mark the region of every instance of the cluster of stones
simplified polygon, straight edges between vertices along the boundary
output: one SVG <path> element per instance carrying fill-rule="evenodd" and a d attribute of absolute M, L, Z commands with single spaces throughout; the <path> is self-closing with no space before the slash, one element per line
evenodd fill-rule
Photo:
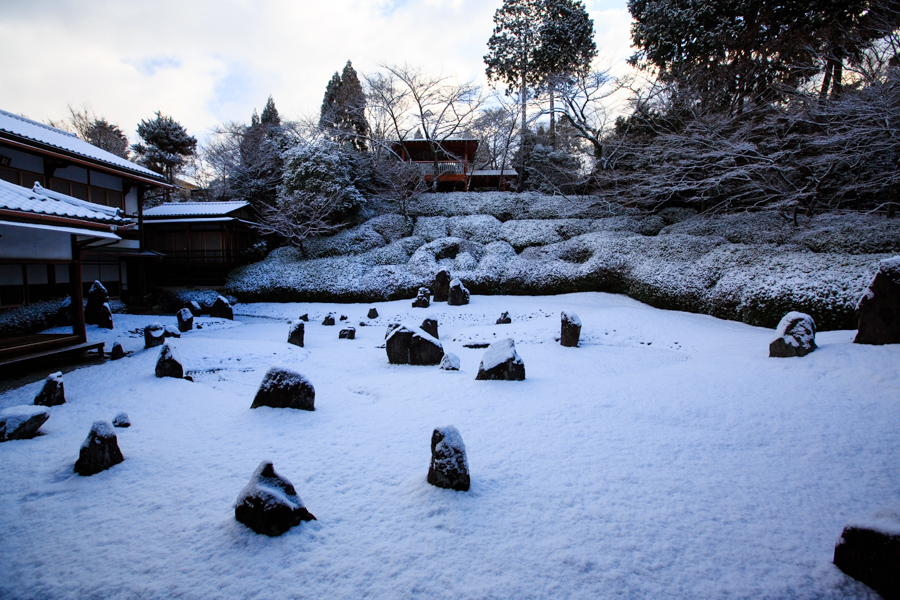
<path fill-rule="evenodd" d="M 84 310 L 85 324 L 97 325 L 102 328 L 113 329 L 113 323 L 111 310 L 109 302 L 109 295 L 107 290 L 100 281 L 95 280 L 88 292 L 86 305 Z"/>

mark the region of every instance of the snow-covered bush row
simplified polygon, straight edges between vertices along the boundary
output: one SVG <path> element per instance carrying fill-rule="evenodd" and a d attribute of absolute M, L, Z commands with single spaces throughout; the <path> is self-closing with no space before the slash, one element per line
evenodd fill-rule
<path fill-rule="evenodd" d="M 441 216 L 448 217 L 470 215 L 490 215 L 502 221 L 518 219 L 600 218 L 627 214 L 640 215 L 640 211 L 625 208 L 620 205 L 611 203 L 596 196 L 553 196 L 532 192 L 519 193 L 499 192 L 454 192 L 448 193 L 423 195 L 409 207 L 408 212 L 412 217 L 430 217 Z"/>
<path fill-rule="evenodd" d="M 362 253 L 372 249 L 381 247 L 412 234 L 412 223 L 400 215 L 394 214 L 388 214 L 375 217 L 356 227 L 342 231 L 334 236 L 321 238 L 312 238 L 303 243 L 308 258 L 319 258 Z"/>
<path fill-rule="evenodd" d="M 309 300 L 364 301 L 413 297 L 418 286 L 429 286 L 439 268 L 448 267 L 474 294 L 553 294 L 592 290 L 623 293 L 657 307 L 705 313 L 773 328 L 789 309 L 810 313 L 822 330 L 855 327 L 855 305 L 885 254 L 816 253 L 794 244 L 736 244 L 718 236 L 697 236 L 678 233 L 649 237 L 626 231 L 596 231 L 551 244 L 529 247 L 517 255 L 513 246 L 502 239 L 488 244 L 450 236 L 425 243 L 424 237 L 404 238 L 387 246 L 356 255 L 301 261 L 298 251 L 284 248 L 274 252 L 264 261 L 233 272 L 228 289 L 242 300 L 268 301 Z"/>
<path fill-rule="evenodd" d="M 0 336 L 8 336 L 25 335 L 38 332 L 53 326 L 64 325 L 65 321 L 61 314 L 61 309 L 66 298 L 36 302 L 29 305 L 16 307 L 0 311 Z"/>

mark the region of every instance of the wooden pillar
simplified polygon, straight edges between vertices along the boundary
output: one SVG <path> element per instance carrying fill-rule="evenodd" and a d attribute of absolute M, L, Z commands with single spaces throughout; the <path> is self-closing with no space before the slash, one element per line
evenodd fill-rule
<path fill-rule="evenodd" d="M 87 342 L 86 333 L 86 328 L 84 316 L 84 308 L 82 282 L 81 252 L 77 245 L 75 235 L 71 235 L 71 241 L 73 262 L 69 266 L 70 297 L 71 301 L 70 306 L 71 317 L 73 329 L 73 334 L 78 336 L 81 343 Z"/>

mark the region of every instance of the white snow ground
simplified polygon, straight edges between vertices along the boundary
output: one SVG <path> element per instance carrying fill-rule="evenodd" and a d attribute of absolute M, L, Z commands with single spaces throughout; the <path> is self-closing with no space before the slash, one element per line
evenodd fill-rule
<path fill-rule="evenodd" d="M 805 358 L 769 359 L 768 346 L 775 332 L 706 316 L 656 310 L 622 296 L 584 293 L 549 297 L 473 297 L 469 306 L 411 309 L 409 300 L 371 304 L 238 304 L 236 322 L 196 318 L 203 325 L 174 342 L 195 382 L 154 377 L 158 348 L 144 351 L 142 337 L 127 332 L 155 321 L 174 324 L 176 319 L 114 314 L 116 330 L 88 329 L 91 340 L 123 341 L 128 358 L 65 373 L 66 405 L 56 406 L 38 438 L 0 443 L 0 598 L 586 598 L 877 598 L 871 591 L 831 565 L 834 544 L 845 523 L 900 501 L 900 346 L 854 346 L 851 330 L 819 333 L 819 349 Z M 262 459 L 271 459 L 319 521 L 303 523 L 277 539 L 259 535 L 234 520 L 233 503 Z M 461 357 L 462 371 L 389 364 L 382 344 L 387 323 L 405 319 L 417 326 L 426 315 L 436 315 L 444 349 Z M 473 486 L 468 493 L 435 488 L 426 483 L 433 427 L 456 425 L 467 447 Z M 316 387 L 316 411 L 249 407 L 265 372 L 273 363 L 291 366 Z M 115 430 L 126 461 L 96 476 L 80 477 L 71 470 L 93 421 L 108 419 L 127 411 L 133 426 Z M 462 345 L 512 337 L 527 369 L 524 382 L 474 381 L 484 351 Z M 577 312 L 583 323 L 581 347 L 564 349 L 557 342 L 561 310 Z M 0 408 L 31 403 L 42 385 L 38 381 L 0 394 Z M 349 315 L 357 339 L 338 340 L 338 330 L 319 323 L 329 311 Z M 287 344 L 288 319 L 309 312 L 304 349 Z M 504 309 L 513 317 L 512 325 L 493 324 Z M 378 307 L 379 319 L 364 319 L 369 306 Z"/>

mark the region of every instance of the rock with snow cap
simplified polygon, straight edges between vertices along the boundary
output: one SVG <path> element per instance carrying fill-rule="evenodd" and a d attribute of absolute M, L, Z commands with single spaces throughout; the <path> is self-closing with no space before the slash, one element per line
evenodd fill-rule
<path fill-rule="evenodd" d="M 161 378 L 163 377 L 184 378 L 184 368 L 175 351 L 173 346 L 166 342 L 161 349 L 155 369 L 156 377 Z"/>
<path fill-rule="evenodd" d="M 525 380 L 525 369 L 523 361 L 517 354 L 513 340 L 509 338 L 492 343 L 487 349 L 480 364 L 476 380 Z"/>
<path fill-rule="evenodd" d="M 429 317 L 424 320 L 421 325 L 421 329 L 425 331 L 429 334 L 436 339 L 439 339 L 438 330 L 438 323 L 437 319 L 433 317 Z"/>
<path fill-rule="evenodd" d="M 502 312 L 500 317 L 497 319 L 496 324 L 511 324 L 511 319 L 508 312 L 504 311 L 505 312 Z"/>
<path fill-rule="evenodd" d="M 34 398 L 34 405 L 41 406 L 57 406 L 65 403 L 64 385 L 63 381 L 62 372 L 55 372 L 48 376 L 39 394 Z"/>
<path fill-rule="evenodd" d="M 769 346 L 769 357 L 802 357 L 816 349 L 815 338 L 816 328 L 814 320 L 809 315 L 793 311 L 786 314 L 779 323 L 776 329 L 776 336 Z"/>
<path fill-rule="evenodd" d="M 114 328 L 111 308 L 109 303 L 105 301 L 100 308 L 99 317 L 97 324 L 99 328 L 112 329 Z"/>
<path fill-rule="evenodd" d="M 301 317 L 297 318 L 301 321 L 308 322 L 309 320 L 308 313 L 303 313 L 305 314 L 299 316 Z"/>
<path fill-rule="evenodd" d="M 444 302 L 448 301 L 449 295 L 451 278 L 450 273 L 447 269 L 443 268 L 436 273 L 433 286 L 434 291 L 433 302 Z"/>
<path fill-rule="evenodd" d="M 460 371 L 460 360 L 458 356 L 452 353 L 446 353 L 441 360 L 439 368 L 446 371 Z"/>
<path fill-rule="evenodd" d="M 165 325 L 164 328 L 164 334 L 163 334 L 165 338 L 181 338 L 181 332 L 176 325 Z"/>
<path fill-rule="evenodd" d="M 273 366 L 265 375 L 251 406 L 252 409 L 264 406 L 276 408 L 287 408 L 314 411 L 315 390 L 312 384 L 301 374 L 282 366 Z"/>
<path fill-rule="evenodd" d="M 577 347 L 579 342 L 582 325 L 578 316 L 574 313 L 563 311 L 561 313 L 561 328 L 560 345 L 567 347 Z"/>
<path fill-rule="evenodd" d="M 127 428 L 131 426 L 131 422 L 126 412 L 119 412 L 115 417 L 112 422 L 113 426 L 119 428 Z"/>
<path fill-rule="evenodd" d="M 372 307 L 373 308 L 370 308 L 367 314 L 367 318 L 372 319 L 378 318 L 379 314 L 376 308 Z"/>
<path fill-rule="evenodd" d="M 431 365 L 439 364 L 443 356 L 443 349 L 441 342 L 422 329 L 410 326 L 400 325 L 392 330 L 388 336 L 385 345 L 390 364 Z"/>
<path fill-rule="evenodd" d="M 352 327 L 342 328 L 339 334 L 339 339 L 346 339 L 351 340 L 355 339 L 356 328 Z"/>
<path fill-rule="evenodd" d="M 335 325 L 336 318 L 335 317 L 335 313 L 329 313 L 323 320 L 322 325 L 328 326 L 332 326 Z"/>
<path fill-rule="evenodd" d="M 161 345 L 166 341 L 164 340 L 166 329 L 159 323 L 153 323 L 144 327 L 143 332 L 145 344 L 145 349 L 147 349 Z"/>
<path fill-rule="evenodd" d="M 112 346 L 110 356 L 111 360 L 117 360 L 122 358 L 126 355 L 123 347 L 120 342 L 115 341 Z"/>
<path fill-rule="evenodd" d="M 459 278 L 454 278 L 450 284 L 448 299 L 448 305 L 459 306 L 468 304 L 470 299 L 470 294 L 467 288 L 464 286 Z"/>
<path fill-rule="evenodd" d="M 461 435 L 455 426 L 447 426 L 436 428 L 433 432 L 431 443 L 431 461 L 427 477 L 429 483 L 438 487 L 460 491 L 467 491 L 470 486 L 470 477 L 467 463 L 466 450 Z"/>
<path fill-rule="evenodd" d="M 100 281 L 95 280 L 88 291 L 84 313 L 86 324 L 97 325 L 101 324 L 102 314 L 102 306 L 109 303 L 109 295 L 107 290 Z"/>
<path fill-rule="evenodd" d="M 202 309 L 200 305 L 197 301 L 190 301 L 185 304 L 184 308 L 186 308 L 191 312 L 192 316 L 196 317 L 200 317 L 202 314 Z"/>
<path fill-rule="evenodd" d="M 833 563 L 846 574 L 860 581 L 878 592 L 886 600 L 900 600 L 900 505 L 894 505 L 880 510 L 864 519 L 845 526 L 834 550 Z"/>
<path fill-rule="evenodd" d="M 182 332 L 186 332 L 193 329 L 193 318 L 194 316 L 191 310 L 187 308 L 183 308 L 176 314 L 178 331 Z"/>
<path fill-rule="evenodd" d="M 401 326 L 401 323 L 396 322 L 388 324 L 385 334 L 385 339 L 387 339 L 393 331 L 395 329 Z"/>
<path fill-rule="evenodd" d="M 8 407 L 0 412 L 0 442 L 19 439 L 27 439 L 35 436 L 40 427 L 50 418 L 50 411 L 46 408 L 27 405 Z"/>
<path fill-rule="evenodd" d="M 288 343 L 296 346 L 303 347 L 304 343 L 305 325 L 303 321 L 298 321 L 291 324 L 289 330 Z"/>
<path fill-rule="evenodd" d="M 235 519 L 256 532 L 270 536 L 278 536 L 304 521 L 317 520 L 306 508 L 291 482 L 274 471 L 274 467 L 272 461 L 263 461 L 256 469 L 249 482 L 240 493 L 235 503 Z"/>
<path fill-rule="evenodd" d="M 859 315 L 858 332 L 854 340 L 855 343 L 880 345 L 900 343 L 900 255 L 880 262 L 878 271 L 856 306 Z"/>
<path fill-rule="evenodd" d="M 87 437 L 81 447 L 79 457 L 74 466 L 74 471 L 83 476 L 89 476 L 100 472 L 122 462 L 124 458 L 117 444 L 117 438 L 111 425 L 104 421 L 95 421 Z"/>
<path fill-rule="evenodd" d="M 428 308 L 430 305 L 430 289 L 421 286 L 418 290 L 417 296 L 412 303 L 412 307 L 417 308 Z"/>
<path fill-rule="evenodd" d="M 210 316 L 216 318 L 225 318 L 223 319 L 233 320 L 233 308 L 225 297 L 219 295 L 213 304 L 210 310 Z"/>

